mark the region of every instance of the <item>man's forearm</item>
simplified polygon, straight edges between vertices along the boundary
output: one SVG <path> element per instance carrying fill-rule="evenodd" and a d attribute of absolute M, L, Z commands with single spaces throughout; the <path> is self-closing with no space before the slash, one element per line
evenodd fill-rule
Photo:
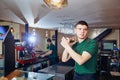
<path fill-rule="evenodd" d="M 83 60 L 83 59 L 82 55 L 78 54 L 69 46 L 68 46 L 65 48 L 67 52 L 68 52 L 71 57 L 72 58 L 79 64 L 81 65 Z"/>
<path fill-rule="evenodd" d="M 66 50 L 64 50 L 63 53 L 62 57 L 62 61 L 65 62 L 69 60 L 70 58 L 70 56 Z"/>

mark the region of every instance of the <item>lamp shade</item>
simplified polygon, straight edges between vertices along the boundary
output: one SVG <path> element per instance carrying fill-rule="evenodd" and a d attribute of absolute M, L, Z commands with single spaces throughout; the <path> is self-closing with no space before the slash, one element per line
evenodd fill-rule
<path fill-rule="evenodd" d="M 66 0 L 44 0 L 44 1 L 47 5 L 48 7 L 53 8 L 58 8 L 59 9 L 68 5 L 68 1 Z"/>
<path fill-rule="evenodd" d="M 12 33 L 14 32 L 14 28 L 12 26 L 11 29 L 10 29 Z"/>

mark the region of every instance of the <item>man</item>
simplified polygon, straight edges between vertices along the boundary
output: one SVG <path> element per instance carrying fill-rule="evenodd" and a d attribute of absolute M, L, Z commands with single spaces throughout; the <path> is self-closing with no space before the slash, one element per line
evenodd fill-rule
<path fill-rule="evenodd" d="M 52 40 L 48 38 L 47 40 L 47 44 L 48 46 L 47 47 L 48 51 L 44 54 L 40 56 L 42 57 L 49 56 L 49 60 L 50 64 L 48 65 L 53 65 L 57 63 L 58 63 L 58 59 L 57 52 L 55 46 L 52 42 Z"/>
<path fill-rule="evenodd" d="M 62 61 L 65 62 L 69 60 L 71 58 L 75 61 L 75 65 L 74 70 L 75 71 L 73 80 L 97 80 L 95 79 L 96 77 L 95 72 L 96 74 L 97 58 L 98 46 L 96 42 L 96 41 L 93 40 L 87 37 L 88 32 L 89 28 L 87 22 L 83 21 L 80 21 L 75 25 L 74 30 L 74 31 L 77 37 L 78 38 L 73 40 L 75 41 L 72 41 L 72 43 L 70 43 L 71 41 L 70 38 L 67 38 L 63 37 L 61 43 L 61 45 L 65 48 L 64 52 L 63 50 Z"/>

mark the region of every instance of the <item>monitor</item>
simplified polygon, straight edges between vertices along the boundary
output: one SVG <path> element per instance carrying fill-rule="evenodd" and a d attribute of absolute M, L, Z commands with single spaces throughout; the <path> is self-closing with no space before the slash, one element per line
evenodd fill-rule
<path fill-rule="evenodd" d="M 114 43 L 116 46 L 116 40 L 102 40 L 101 43 L 101 50 L 104 51 L 109 51 L 113 50 L 114 46 Z"/>
<path fill-rule="evenodd" d="M 10 28 L 9 26 L 5 25 L 0 25 L 0 40 L 4 40 Z"/>

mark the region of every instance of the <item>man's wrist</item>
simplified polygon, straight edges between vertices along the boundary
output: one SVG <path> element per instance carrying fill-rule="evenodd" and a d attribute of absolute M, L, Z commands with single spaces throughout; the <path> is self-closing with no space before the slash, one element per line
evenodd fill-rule
<path fill-rule="evenodd" d="M 72 47 L 68 45 L 68 47 L 67 45 L 65 49 L 67 53 L 68 51 L 69 53 L 69 51 L 71 48 Z"/>

